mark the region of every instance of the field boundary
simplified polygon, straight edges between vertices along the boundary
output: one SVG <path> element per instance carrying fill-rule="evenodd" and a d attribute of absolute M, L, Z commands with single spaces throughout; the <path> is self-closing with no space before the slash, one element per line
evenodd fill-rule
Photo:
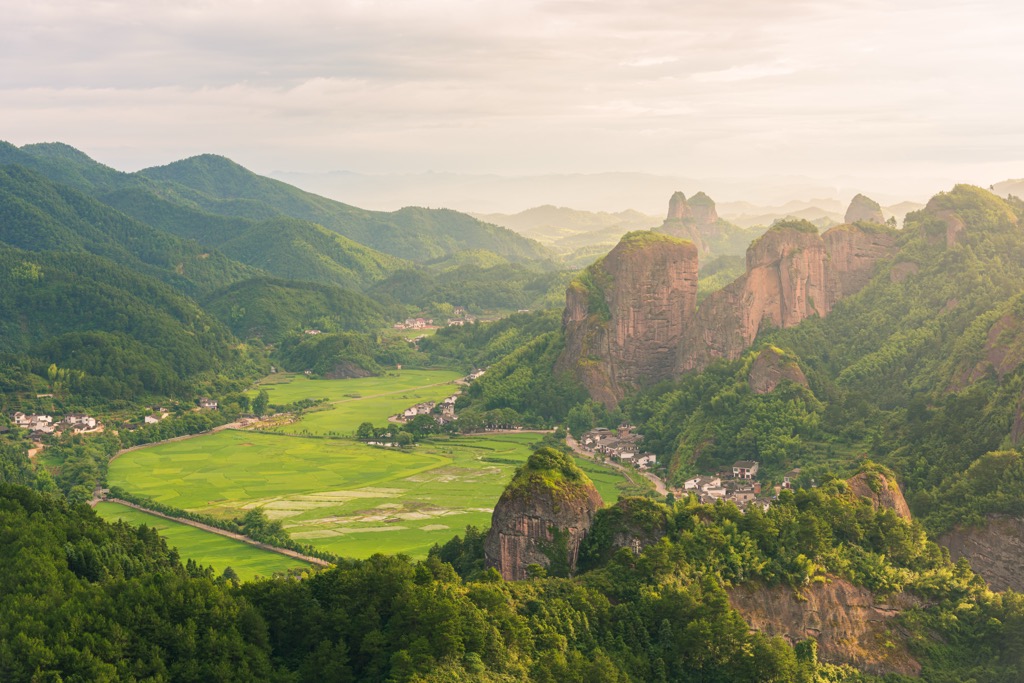
<path fill-rule="evenodd" d="M 228 531 L 189 519 L 173 516 L 120 499 L 107 497 L 104 501 L 118 504 L 144 512 L 151 515 L 194 527 L 248 544 L 262 549 L 267 550 L 322 567 L 332 567 L 333 564 L 325 560 L 306 555 L 289 549 L 281 548 L 254 540 L 244 535 Z"/>

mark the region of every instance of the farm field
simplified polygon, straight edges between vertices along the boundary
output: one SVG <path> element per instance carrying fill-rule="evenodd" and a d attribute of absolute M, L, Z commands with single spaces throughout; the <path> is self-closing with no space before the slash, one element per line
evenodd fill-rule
<path fill-rule="evenodd" d="M 461 373 L 443 370 L 402 370 L 380 377 L 334 380 L 309 379 L 303 375 L 284 375 L 260 384 L 260 388 L 268 390 L 270 404 L 285 405 L 307 398 L 314 399 L 327 398 L 329 402 L 324 407 L 308 412 L 297 422 L 273 428 L 269 431 L 293 434 L 328 435 L 352 435 L 360 423 L 368 421 L 379 427 L 387 424 L 387 418 L 417 403 L 432 400 L 437 401 L 456 392 L 461 388 L 452 381 L 461 377 Z"/>
<path fill-rule="evenodd" d="M 471 525 L 486 529 L 495 503 L 518 465 L 527 459 L 541 435 L 530 433 L 495 433 L 452 438 L 440 437 L 407 450 L 377 448 L 347 439 L 301 436 L 278 433 L 229 430 L 127 452 L 110 464 L 109 483 L 178 508 L 224 517 L 234 517 L 260 506 L 271 519 L 279 519 L 294 539 L 346 557 L 366 557 L 378 552 L 424 557 L 432 544 L 445 542 Z M 437 391 L 435 398 L 450 395 L 458 387 L 446 383 L 459 375 L 453 372 L 411 371 L 400 376 L 346 380 L 310 380 L 292 375 L 279 383 L 265 384 L 273 403 L 289 403 L 305 398 L 325 397 L 334 402 L 330 409 L 309 414 L 300 423 L 284 426 L 291 430 L 317 416 L 334 415 L 332 431 L 351 433 L 363 420 L 383 424 L 387 416 L 421 400 L 426 387 Z M 615 471 L 579 460 L 607 502 L 613 502 L 629 487 L 625 479 Z"/>
<path fill-rule="evenodd" d="M 242 580 L 249 580 L 259 576 L 270 577 L 273 573 L 309 567 L 306 563 L 187 525 L 175 522 L 115 503 L 99 502 L 95 509 L 98 515 L 108 521 L 122 520 L 135 526 L 144 524 L 155 529 L 167 542 L 168 546 L 177 547 L 183 563 L 189 558 L 202 566 L 212 566 L 219 576 L 229 565 Z"/>

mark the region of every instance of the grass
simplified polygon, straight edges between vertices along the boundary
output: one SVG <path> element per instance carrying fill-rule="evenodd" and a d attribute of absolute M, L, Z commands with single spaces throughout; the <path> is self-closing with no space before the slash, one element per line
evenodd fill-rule
<path fill-rule="evenodd" d="M 467 525 L 488 528 L 493 507 L 518 466 L 527 460 L 541 436 L 529 433 L 489 434 L 430 440 L 408 450 L 375 448 L 348 439 L 303 437 L 284 434 L 229 430 L 128 452 L 110 464 L 108 482 L 176 507 L 226 517 L 237 516 L 254 507 L 262 507 L 271 519 L 280 519 L 294 539 L 348 557 L 367 557 L 375 553 L 402 553 L 423 558 L 431 546 L 462 533 Z M 274 404 L 325 396 L 332 402 L 329 409 L 307 415 L 301 422 L 283 428 L 294 432 L 296 427 L 350 433 L 365 419 L 382 425 L 387 416 L 420 400 L 423 394 L 435 391 L 437 398 L 453 393 L 457 387 L 447 383 L 459 373 L 440 371 L 403 371 L 400 376 L 346 380 L 309 380 L 302 376 L 273 377 L 279 382 L 264 384 Z M 609 504 L 629 487 L 622 475 L 587 460 L 580 463 Z"/>
<path fill-rule="evenodd" d="M 230 566 L 242 580 L 249 580 L 259 576 L 271 576 L 275 573 L 309 567 L 306 563 L 187 525 L 175 522 L 115 503 L 99 502 L 95 509 L 98 515 L 108 521 L 122 520 L 136 526 L 144 524 L 157 530 L 170 547 L 178 548 L 183 563 L 189 558 L 202 566 L 212 566 L 217 576 Z"/>
<path fill-rule="evenodd" d="M 404 370 L 389 372 L 386 376 L 340 380 L 314 380 L 301 375 L 274 376 L 274 382 L 260 384 L 268 392 L 270 404 L 285 405 L 306 398 L 325 398 L 329 400 L 324 408 L 308 412 L 298 422 L 273 428 L 277 433 L 324 435 L 352 435 L 360 424 L 369 421 L 379 427 L 385 425 L 389 416 L 394 415 L 415 404 L 430 400 L 438 401 L 457 392 L 461 388 L 451 382 L 463 375 L 459 372 L 439 370 Z"/>

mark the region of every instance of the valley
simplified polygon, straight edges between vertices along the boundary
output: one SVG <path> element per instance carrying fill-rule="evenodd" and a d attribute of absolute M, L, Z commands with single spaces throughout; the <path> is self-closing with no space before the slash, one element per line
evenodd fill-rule
<path fill-rule="evenodd" d="M 461 374 L 442 370 L 404 370 L 379 377 L 338 380 L 312 380 L 302 375 L 272 376 L 261 383 L 274 403 L 289 404 L 306 399 L 328 399 L 295 421 L 261 431 L 232 429 L 130 451 L 110 463 L 109 484 L 169 506 L 219 518 L 239 517 L 258 507 L 271 521 L 280 521 L 292 539 L 343 557 L 363 558 L 379 552 L 424 557 L 433 544 L 442 544 L 467 526 L 488 527 L 492 507 L 518 464 L 523 464 L 541 435 L 530 433 L 482 434 L 426 439 L 412 449 L 371 447 L 351 438 L 365 420 L 386 426 L 388 417 L 413 404 L 450 395 L 460 389 L 454 382 Z M 607 501 L 613 502 L 629 483 L 622 475 L 593 463 L 589 468 Z M 183 557 L 199 558 L 209 556 L 195 537 L 173 536 Z"/>

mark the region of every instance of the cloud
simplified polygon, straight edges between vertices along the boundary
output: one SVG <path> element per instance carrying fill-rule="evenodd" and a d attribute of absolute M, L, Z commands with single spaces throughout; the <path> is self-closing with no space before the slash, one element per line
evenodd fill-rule
<path fill-rule="evenodd" d="M 1024 65 L 1018 37 L 1024 27 L 1024 6 L 1009 0 L 974 2 L 908 0 L 895 5 L 872 0 L 745 0 L 529 1 L 429 0 L 275 2 L 270 0 L 107 0 L 103 2 L 0 0 L 0 98 L 0 136 L 19 143 L 61 139 L 120 167 L 139 167 L 205 151 L 222 152 L 258 170 L 489 171 L 508 173 L 637 170 L 676 174 L 789 173 L 826 176 L 929 164 L 955 173 L 958 163 L 1024 163 L 1016 119 L 1024 94 L 1016 85 Z"/>

